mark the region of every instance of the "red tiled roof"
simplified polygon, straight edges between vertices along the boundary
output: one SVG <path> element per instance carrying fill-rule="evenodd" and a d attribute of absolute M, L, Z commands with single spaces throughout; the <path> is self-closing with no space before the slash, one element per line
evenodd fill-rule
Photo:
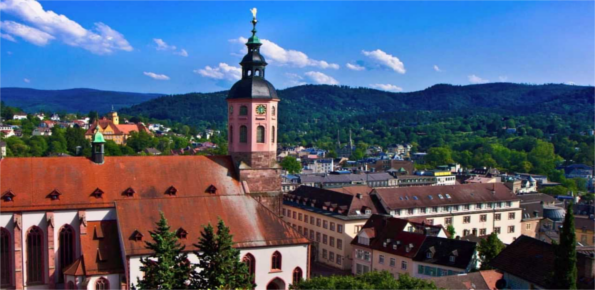
<path fill-rule="evenodd" d="M 282 220 L 274 213 L 250 197 L 243 196 L 212 196 L 171 198 L 135 200 L 122 200 L 116 201 L 116 207 L 120 232 L 123 238 L 125 255 L 142 255 L 151 253 L 145 247 L 145 241 L 151 241 L 150 231 L 154 231 L 155 223 L 160 219 L 160 211 L 164 213 L 173 232 L 182 227 L 187 230 L 187 238 L 179 241 L 186 246 L 187 251 L 198 250 L 192 245 L 197 243 L 203 228 L 209 223 L 215 227 L 220 217 L 230 229 L 236 247 L 245 248 L 281 245 L 307 244 L 308 240 Z M 143 235 L 142 241 L 135 241 L 131 236 L 137 231 Z"/>
<path fill-rule="evenodd" d="M 61 158 L 57 157 L 33 158 L 5 158 L 0 163 L 0 194 L 11 191 L 17 196 L 11 201 L 1 201 L 2 212 L 17 211 L 50 210 L 72 208 L 82 208 L 113 207 L 113 201 L 120 199 L 134 199 L 164 197 L 167 189 L 173 185 L 177 190 L 176 196 L 171 198 L 200 195 L 210 195 L 205 191 L 213 184 L 218 190 L 216 195 L 241 195 L 242 190 L 234 169 L 230 156 L 128 156 L 124 157 L 106 157 L 103 165 L 96 164 L 84 157 Z M 59 200 L 52 200 L 46 196 L 54 190 L 60 193 Z M 90 195 L 98 188 L 104 193 L 100 199 Z M 131 198 L 123 194 L 129 187 L 136 192 Z"/>
<path fill-rule="evenodd" d="M 510 189 L 503 184 L 497 183 L 492 184 L 468 184 L 448 186 L 436 186 L 393 188 L 377 188 L 371 193 L 377 195 L 382 201 L 382 203 L 390 209 L 397 209 L 423 207 L 471 203 L 478 203 L 508 201 L 515 201 L 520 200 L 518 196 L 514 195 Z M 447 198 L 446 194 L 449 194 L 451 198 Z M 443 198 L 439 198 L 440 193 Z M 432 196 L 431 200 L 429 196 Z"/>
<path fill-rule="evenodd" d="M 64 268 L 63 273 L 63 274 L 67 275 L 76 276 L 85 276 L 86 274 L 83 257 L 81 256 L 71 264 Z"/>
<path fill-rule="evenodd" d="M 93 134 L 95 130 L 96 127 L 99 126 L 104 130 L 109 126 L 114 131 L 113 135 L 119 135 L 123 134 L 117 126 L 110 120 L 104 117 L 103 118 L 95 121 L 89 128 L 86 133 L 88 135 Z"/>
<path fill-rule="evenodd" d="M 486 284 L 489 288 L 487 289 L 493 290 L 497 290 L 496 284 L 498 280 L 502 279 L 503 275 L 502 273 L 497 271 L 498 270 L 485 270 L 479 272 L 483 278 Z"/>
<path fill-rule="evenodd" d="M 92 221 L 88 222 L 86 236 L 81 236 L 81 246 L 84 260 L 84 264 L 86 275 L 97 275 L 113 273 L 122 273 L 124 269 L 122 261 L 122 256 L 120 252 L 120 247 L 117 221 L 112 220 L 106 221 Z"/>

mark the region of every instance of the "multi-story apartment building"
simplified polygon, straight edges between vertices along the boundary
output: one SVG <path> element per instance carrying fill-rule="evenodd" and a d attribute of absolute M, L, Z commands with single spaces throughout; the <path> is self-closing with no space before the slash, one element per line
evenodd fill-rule
<path fill-rule="evenodd" d="M 411 187 L 401 188 L 376 188 L 370 194 L 373 199 L 377 199 L 381 206 L 383 211 L 395 217 L 403 218 L 424 217 L 427 224 L 442 225 L 446 227 L 451 224 L 454 228 L 457 236 L 465 236 L 469 235 L 484 236 L 496 232 L 501 240 L 508 245 L 522 233 L 520 229 L 522 214 L 519 197 L 513 194 L 509 188 L 502 184 L 465 184 L 452 186 Z"/>
<path fill-rule="evenodd" d="M 334 188 L 357 185 L 367 185 L 373 187 L 396 187 L 398 184 L 398 180 L 388 173 L 364 173 L 358 174 L 337 172 L 326 174 L 300 174 L 300 184 L 303 185 L 322 188 Z"/>
<path fill-rule="evenodd" d="M 384 215 L 372 215 L 352 242 L 353 250 L 353 258 L 352 274 L 361 274 L 372 270 L 379 271 L 385 270 L 393 274 L 395 278 L 402 274 L 423 278 L 428 277 L 446 276 L 469 272 L 477 266 L 477 260 L 476 243 L 448 238 L 443 227 L 423 224 L 404 219 L 394 218 Z"/>
<path fill-rule="evenodd" d="M 282 212 L 284 220 L 312 241 L 312 257 L 322 263 L 340 269 L 347 270 L 351 268 L 353 258 L 352 253 L 351 242 L 371 215 L 378 212 L 369 194 L 372 188 L 365 186 L 356 186 L 334 189 L 333 191 L 309 186 L 301 186 L 294 191 L 284 196 Z"/>

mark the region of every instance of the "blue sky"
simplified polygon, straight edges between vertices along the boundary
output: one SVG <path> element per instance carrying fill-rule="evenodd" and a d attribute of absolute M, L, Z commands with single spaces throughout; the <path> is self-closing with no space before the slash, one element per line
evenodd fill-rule
<path fill-rule="evenodd" d="M 258 7 L 258 35 L 264 42 L 262 51 L 269 62 L 267 77 L 278 89 L 309 82 L 371 87 L 392 91 L 417 91 L 438 83 L 466 84 L 503 81 L 519 83 L 573 83 L 579 85 L 593 85 L 595 77 L 594 2 L 586 2 L 255 2 L 112 2 L 3 0 L 0 4 L 1 75 L 2 87 L 27 87 L 43 89 L 92 88 L 123 91 L 169 93 L 205 92 L 226 90 L 236 81 L 243 48 L 242 41 L 251 35 L 250 8 Z"/>

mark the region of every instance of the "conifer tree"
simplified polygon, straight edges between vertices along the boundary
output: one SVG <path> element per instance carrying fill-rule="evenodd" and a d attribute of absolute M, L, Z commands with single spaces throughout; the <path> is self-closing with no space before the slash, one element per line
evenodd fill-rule
<path fill-rule="evenodd" d="M 252 283 L 252 279 L 246 264 L 240 261 L 239 250 L 233 247 L 233 236 L 229 233 L 229 228 L 225 226 L 224 222 L 220 219 L 217 226 L 217 231 L 216 235 L 213 228 L 210 224 L 206 226 L 201 234 L 198 244 L 194 245 L 200 250 L 196 253 L 200 261 L 198 267 L 202 270 L 193 274 L 192 281 L 192 287 L 202 289 L 250 289 L 257 286 Z"/>
<path fill-rule="evenodd" d="M 170 231 L 170 227 L 162 211 L 160 214 L 160 219 L 156 224 L 158 228 L 154 231 L 149 231 L 153 242 L 145 241 L 145 248 L 152 250 L 152 254 L 146 258 L 141 258 L 141 265 L 140 269 L 144 272 L 144 278 L 138 279 L 137 285 L 138 289 L 182 289 L 187 287 L 184 283 L 188 280 L 195 267 L 187 260 L 187 254 L 183 253 L 185 247 L 179 243 L 175 233 Z"/>
<path fill-rule="evenodd" d="M 494 258 L 504 249 L 505 245 L 501 242 L 497 236 L 496 232 L 492 232 L 487 239 L 481 240 L 478 249 L 481 261 L 481 265 L 480 270 L 487 270 L 494 269 L 488 263 Z"/>
<path fill-rule="evenodd" d="M 577 289 L 576 283 L 577 277 L 577 260 L 576 245 L 575 226 L 573 210 L 573 203 L 569 203 L 567 208 L 565 217 L 560 235 L 560 241 L 558 245 L 555 245 L 555 258 L 553 282 L 557 285 L 555 288 L 562 289 Z"/>

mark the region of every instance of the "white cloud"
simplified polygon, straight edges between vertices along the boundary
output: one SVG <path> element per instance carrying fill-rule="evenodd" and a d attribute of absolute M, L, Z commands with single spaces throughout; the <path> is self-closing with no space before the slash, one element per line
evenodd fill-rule
<path fill-rule="evenodd" d="M 188 52 L 184 49 L 182 49 L 178 52 L 174 52 L 174 54 L 179 55 L 184 57 L 188 57 Z"/>
<path fill-rule="evenodd" d="M 483 79 L 480 77 L 473 74 L 468 76 L 468 81 L 473 84 L 480 84 L 489 82 L 489 80 Z"/>
<path fill-rule="evenodd" d="M 259 39 L 262 43 L 261 50 L 262 53 L 271 64 L 282 65 L 286 65 L 298 67 L 305 67 L 309 66 L 316 67 L 323 69 L 339 69 L 340 65 L 333 63 L 329 63 L 323 60 L 316 60 L 309 58 L 304 52 L 284 48 L 273 42 L 265 39 Z M 243 37 L 229 40 L 230 42 L 244 44 L 249 40 Z M 241 51 L 246 54 L 246 47 Z"/>
<path fill-rule="evenodd" d="M 222 79 L 233 80 L 237 80 L 241 78 L 241 68 L 228 65 L 227 63 L 219 63 L 218 67 L 213 67 L 207 66 L 203 69 L 194 70 L 194 72 L 204 77 L 222 80 Z"/>
<path fill-rule="evenodd" d="M 32 27 L 11 21 L 3 21 L 0 23 L 0 27 L 4 32 L 8 33 L 7 36 L 14 39 L 11 35 L 17 36 L 31 43 L 39 46 L 43 46 L 47 44 L 51 40 L 55 38 L 52 35 Z M 3 34 L 2 38 L 6 38 Z"/>
<path fill-rule="evenodd" d="M 162 74 L 158 74 L 151 72 L 143 72 L 143 74 L 156 80 L 169 80 L 170 78 L 166 75 Z"/>
<path fill-rule="evenodd" d="M 0 33 L 0 38 L 2 38 L 12 42 L 16 42 L 16 39 L 12 36 L 8 34 Z"/>
<path fill-rule="evenodd" d="M 156 45 L 156 50 L 163 51 L 173 51 L 173 54 L 178 55 L 185 57 L 189 56 L 188 55 L 188 52 L 184 49 L 177 50 L 177 46 L 173 45 L 168 45 L 163 39 L 155 38 L 153 40 L 157 46 Z"/>
<path fill-rule="evenodd" d="M 441 69 L 436 65 L 433 66 L 433 67 L 436 72 L 441 72 Z"/>
<path fill-rule="evenodd" d="M 348 69 L 356 71 L 360 71 L 365 70 L 365 67 L 355 64 L 347 63 L 346 66 Z"/>
<path fill-rule="evenodd" d="M 564 84 L 569 85 L 575 85 L 575 83 L 571 81 L 567 81 L 569 82 L 565 82 Z"/>
<path fill-rule="evenodd" d="M 338 85 L 339 83 L 337 80 L 332 77 L 320 72 L 310 71 L 304 74 L 309 80 L 317 84 L 319 84 Z"/>
<path fill-rule="evenodd" d="M 22 80 L 26 83 L 30 83 L 32 81 L 29 79 L 25 78 Z"/>
<path fill-rule="evenodd" d="M 362 50 L 362 54 L 372 59 L 378 63 L 391 69 L 403 75 L 406 71 L 404 65 L 398 58 L 383 51 L 379 49 L 372 51 L 368 51 Z"/>
<path fill-rule="evenodd" d="M 34 38 L 24 39 L 36 45 L 45 45 L 49 39 L 57 39 L 68 45 L 82 48 L 99 55 L 105 54 L 109 54 L 116 50 L 133 51 L 132 47 L 121 33 L 114 30 L 104 23 L 99 22 L 95 23 L 92 30 L 86 29 L 76 22 L 63 15 L 44 9 L 40 3 L 34 0 L 5 0 L 0 3 L 0 10 L 13 15 L 30 24 L 40 31 L 46 33 L 44 42 Z M 4 31 L 10 34 L 14 34 L 9 31 Z"/>
<path fill-rule="evenodd" d="M 171 46 L 169 45 L 164 41 L 162 39 L 154 38 L 153 40 L 157 45 L 156 49 L 159 50 L 175 50 L 176 48 L 176 46 Z"/>
<path fill-rule="evenodd" d="M 400 92 L 403 90 L 402 88 L 395 85 L 389 84 L 371 84 L 370 87 L 381 90 L 393 92 Z"/>
<path fill-rule="evenodd" d="M 295 86 L 304 85 L 307 83 L 302 80 L 305 79 L 301 76 L 297 74 L 293 73 L 285 73 L 286 77 L 287 75 L 288 81 L 285 83 L 290 86 Z"/>

